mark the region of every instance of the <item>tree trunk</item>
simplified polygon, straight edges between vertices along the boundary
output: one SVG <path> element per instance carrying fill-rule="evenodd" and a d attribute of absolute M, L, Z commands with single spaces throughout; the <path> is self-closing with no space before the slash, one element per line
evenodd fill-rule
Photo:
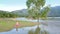
<path fill-rule="evenodd" d="M 38 27 L 40 23 L 39 21 L 39 17 L 37 21 L 38 23 Z"/>

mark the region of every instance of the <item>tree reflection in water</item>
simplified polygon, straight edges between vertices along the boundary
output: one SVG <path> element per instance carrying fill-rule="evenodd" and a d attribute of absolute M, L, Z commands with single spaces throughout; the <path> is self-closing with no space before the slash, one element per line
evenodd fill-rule
<path fill-rule="evenodd" d="M 36 29 L 34 30 L 36 31 L 31 30 L 27 33 L 29 34 L 50 34 L 45 30 L 42 31 L 40 27 L 38 25 Z"/>

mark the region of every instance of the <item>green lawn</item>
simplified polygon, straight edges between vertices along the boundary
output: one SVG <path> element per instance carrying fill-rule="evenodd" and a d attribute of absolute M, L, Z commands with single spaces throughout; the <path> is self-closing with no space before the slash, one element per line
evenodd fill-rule
<path fill-rule="evenodd" d="M 16 23 L 16 21 L 10 20 L 0 20 L 0 32 L 8 31 L 14 28 Z M 19 28 L 29 26 L 33 26 L 38 24 L 39 23 L 34 23 L 26 21 L 18 21 L 20 25 L 19 24 Z"/>

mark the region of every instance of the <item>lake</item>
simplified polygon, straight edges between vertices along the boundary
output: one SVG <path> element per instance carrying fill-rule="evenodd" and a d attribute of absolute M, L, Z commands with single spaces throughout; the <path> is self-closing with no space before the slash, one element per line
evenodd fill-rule
<path fill-rule="evenodd" d="M 43 30 L 43 29 L 49 32 L 49 34 L 60 34 L 60 19 L 59 21 L 60 18 L 54 18 L 56 19 L 44 20 L 40 20 L 41 23 L 42 24 L 38 26 Z M 16 28 L 13 29 L 9 31 L 4 32 L 0 32 L 0 34 L 28 34 L 29 30 L 32 30 L 30 29 L 35 30 L 37 28 L 37 24 L 36 26 L 26 27 L 18 28 L 18 31 L 16 31 Z M 24 18 L 16 18 L 16 20 L 21 20 L 26 21 L 37 22 L 37 20 L 33 20 Z"/>
<path fill-rule="evenodd" d="M 18 31 L 16 31 L 16 28 L 13 29 L 9 31 L 5 32 L 0 32 L 0 34 L 28 34 L 29 30 L 35 30 L 37 28 L 37 24 L 36 26 L 28 27 L 26 27 L 18 28 Z M 43 26 L 42 28 L 43 25 L 38 26 L 43 30 Z M 48 31 L 45 27 L 44 29 Z"/>

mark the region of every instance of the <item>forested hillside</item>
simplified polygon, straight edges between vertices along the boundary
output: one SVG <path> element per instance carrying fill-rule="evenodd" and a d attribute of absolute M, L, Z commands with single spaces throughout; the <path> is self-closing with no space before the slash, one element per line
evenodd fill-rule
<path fill-rule="evenodd" d="M 13 17 L 11 18 L 18 17 L 27 17 L 29 15 L 27 9 L 23 9 L 21 10 L 16 10 L 11 12 L 7 11 L 0 10 L 0 18 L 10 18 Z M 51 7 L 51 9 L 47 16 L 50 17 L 60 17 L 60 6 L 55 6 L 57 7 Z"/>
<path fill-rule="evenodd" d="M 11 18 L 12 17 L 13 18 L 18 16 L 19 15 L 6 11 L 4 11 L 0 10 L 0 18 Z"/>
<path fill-rule="evenodd" d="M 47 16 L 50 17 L 60 17 L 60 6 L 55 6 L 57 7 L 51 7 L 51 9 Z M 12 13 L 18 14 L 20 16 L 28 16 L 28 12 L 27 9 L 24 9 L 20 10 L 12 11 Z"/>

